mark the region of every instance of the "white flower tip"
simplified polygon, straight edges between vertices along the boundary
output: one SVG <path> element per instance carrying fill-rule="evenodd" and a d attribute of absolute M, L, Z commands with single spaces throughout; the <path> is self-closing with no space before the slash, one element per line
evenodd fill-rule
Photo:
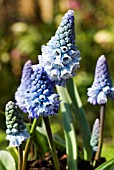
<path fill-rule="evenodd" d="M 105 55 L 101 55 L 98 60 L 99 61 L 106 60 L 106 59 Z"/>
<path fill-rule="evenodd" d="M 31 62 L 33 61 L 29 60 L 27 61 L 26 61 L 25 65 L 31 65 L 33 63 Z"/>
<path fill-rule="evenodd" d="M 97 119 L 95 120 L 93 128 L 95 129 L 100 127 L 100 122 L 99 118 L 95 118 Z"/>
<path fill-rule="evenodd" d="M 71 15 L 74 15 L 74 11 L 70 9 L 69 9 L 67 13 Z"/>

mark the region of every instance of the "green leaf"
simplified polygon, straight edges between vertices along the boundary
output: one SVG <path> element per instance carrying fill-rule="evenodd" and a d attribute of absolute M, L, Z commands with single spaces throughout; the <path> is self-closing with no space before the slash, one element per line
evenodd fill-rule
<path fill-rule="evenodd" d="M 34 135 L 33 140 L 34 143 L 37 148 L 37 149 L 41 156 L 43 156 L 47 150 L 47 138 L 38 131 L 38 127 L 36 127 L 36 130 Z"/>
<path fill-rule="evenodd" d="M 16 170 L 16 167 L 15 162 L 13 158 L 9 152 L 3 150 L 1 151 L 0 152 L 0 170 Z"/>
<path fill-rule="evenodd" d="M 71 112 L 69 103 L 68 99 L 67 92 L 66 88 L 61 87 L 57 86 L 56 87 L 58 92 L 60 96 L 60 100 L 62 100 L 61 103 L 61 110 L 63 123 L 64 129 L 65 138 L 66 146 L 66 152 L 68 156 L 67 161 L 68 169 L 71 170 L 75 170 L 73 169 L 77 170 L 77 160 L 78 156 L 77 151 L 77 144 L 75 130 L 73 123 L 73 120 Z"/>
<path fill-rule="evenodd" d="M 38 132 L 45 136 L 47 135 L 46 132 L 46 130 L 44 128 L 37 126 L 36 129 Z"/>
<path fill-rule="evenodd" d="M 112 159 L 104 163 L 95 169 L 96 170 L 114 170 L 114 159 Z"/>
<path fill-rule="evenodd" d="M 0 168 L 1 170 L 5 170 L 5 168 L 1 161 L 0 162 Z"/>
<path fill-rule="evenodd" d="M 8 142 L 6 139 L 6 132 L 5 131 L 0 129 L 0 150 L 5 150 L 6 146 L 7 148 Z"/>
<path fill-rule="evenodd" d="M 65 141 L 59 136 L 55 134 L 53 134 L 53 139 L 55 144 L 62 147 L 63 148 L 65 148 Z M 36 130 L 40 133 L 46 137 L 47 140 L 47 137 L 46 130 L 42 127 L 37 126 Z"/>
<path fill-rule="evenodd" d="M 7 147 L 6 149 L 9 153 L 10 151 L 10 153 L 13 157 L 16 164 L 16 167 L 18 167 L 18 152 L 16 148 L 14 147 Z"/>
<path fill-rule="evenodd" d="M 59 136 L 55 134 L 53 134 L 53 139 L 55 143 L 64 148 L 66 148 L 65 143 L 65 141 Z"/>
<path fill-rule="evenodd" d="M 82 125 L 78 128 L 80 128 L 82 134 L 83 142 L 84 154 L 84 158 L 85 160 L 89 160 L 91 159 L 91 155 L 92 151 L 90 144 L 90 140 L 91 134 L 89 125 L 86 118 L 86 114 L 83 108 L 81 100 L 79 95 L 78 92 L 76 85 L 73 81 L 72 79 L 71 79 L 67 81 L 67 88 L 71 99 L 70 99 L 72 110 L 73 108 L 74 115 L 78 121 L 79 125 Z"/>

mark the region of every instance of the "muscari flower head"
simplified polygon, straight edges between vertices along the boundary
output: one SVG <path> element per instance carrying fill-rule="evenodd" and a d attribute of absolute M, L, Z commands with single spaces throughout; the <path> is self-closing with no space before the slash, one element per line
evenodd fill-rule
<path fill-rule="evenodd" d="M 73 10 L 69 10 L 63 17 L 59 27 L 58 28 L 55 34 L 47 44 L 46 46 L 42 46 L 42 55 L 39 55 L 39 63 L 43 66 L 49 77 L 53 82 L 54 80 L 56 84 L 61 86 L 65 86 L 66 80 L 76 75 L 75 72 L 79 67 L 80 56 L 80 52 L 79 51 L 75 45 L 75 36 L 74 17 L 74 12 Z"/>
<path fill-rule="evenodd" d="M 112 87 L 112 83 L 109 72 L 107 61 L 104 55 L 100 56 L 98 60 L 96 65 L 95 76 L 94 81 L 91 87 L 89 88 L 88 89 L 88 93 L 87 93 L 89 97 L 88 100 L 88 102 L 92 103 L 93 105 L 100 104 L 100 105 L 103 104 L 107 103 L 107 95 L 114 100 L 114 87 Z"/>
<path fill-rule="evenodd" d="M 57 114 L 60 103 L 59 99 L 59 95 L 55 93 L 53 89 L 54 85 L 54 82 L 51 81 L 48 76 L 44 68 L 39 65 L 34 65 L 32 66 L 33 70 L 33 74 L 31 76 L 31 87 L 25 97 L 25 101 L 27 112 L 29 113 L 29 117 L 36 118 L 38 118 L 40 115 L 45 116 Z"/>
<path fill-rule="evenodd" d="M 93 151 L 97 151 L 98 150 L 98 146 L 100 133 L 100 124 L 99 119 L 96 119 L 94 123 L 91 137 L 90 142 L 91 147 L 92 146 Z"/>
<path fill-rule="evenodd" d="M 31 67 L 32 63 L 29 59 L 25 64 L 23 68 L 21 80 L 21 82 L 18 88 L 17 89 L 16 94 L 15 92 L 15 97 L 16 103 L 23 112 L 26 112 L 25 101 L 25 96 L 28 91 L 28 90 L 30 87 L 30 77 L 32 73 L 32 69 Z"/>
<path fill-rule="evenodd" d="M 26 129 L 26 125 L 23 123 L 23 119 L 21 114 L 19 112 L 17 106 L 14 102 L 10 101 L 6 104 L 5 112 L 6 118 L 6 128 L 7 126 L 6 135 L 7 133 L 6 139 L 10 141 L 9 146 L 11 146 L 16 147 L 21 145 L 23 141 L 24 141 L 30 137 Z"/>

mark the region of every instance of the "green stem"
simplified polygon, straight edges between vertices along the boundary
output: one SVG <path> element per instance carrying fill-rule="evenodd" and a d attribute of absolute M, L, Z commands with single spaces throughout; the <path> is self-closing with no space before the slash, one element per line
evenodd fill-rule
<path fill-rule="evenodd" d="M 34 150 L 34 146 L 32 142 L 31 141 L 30 150 L 30 159 L 33 159 L 34 157 L 34 153 L 35 155 Z M 33 119 L 34 118 L 30 118 L 29 121 L 29 122 L 32 127 Z"/>
<path fill-rule="evenodd" d="M 104 104 L 105 105 L 101 105 L 100 110 L 100 135 L 99 139 L 98 150 L 96 154 L 96 155 L 95 159 L 98 163 L 100 158 L 103 142 L 103 135 L 104 127 L 105 115 L 106 105 Z"/>
<path fill-rule="evenodd" d="M 43 117 L 43 118 L 45 125 L 46 128 L 48 141 L 51 149 L 54 162 L 55 166 L 55 170 L 60 170 L 59 162 L 58 159 L 55 147 L 53 140 L 52 133 L 49 120 L 49 119 L 48 115 L 47 117 Z"/>
<path fill-rule="evenodd" d="M 22 168 L 23 155 L 22 144 L 19 146 L 18 147 L 18 170 L 21 170 Z"/>
<path fill-rule="evenodd" d="M 23 164 L 22 170 L 26 170 L 27 160 L 30 149 L 30 146 L 34 135 L 35 129 L 36 131 L 37 121 L 39 121 L 35 118 L 32 125 L 30 132 L 30 137 L 27 141 L 26 143 L 24 155 Z"/>

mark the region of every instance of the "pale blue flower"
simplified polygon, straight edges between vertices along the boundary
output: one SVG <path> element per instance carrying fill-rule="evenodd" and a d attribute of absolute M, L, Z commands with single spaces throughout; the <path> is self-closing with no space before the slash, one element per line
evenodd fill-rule
<path fill-rule="evenodd" d="M 23 141 L 27 140 L 30 137 L 27 131 L 26 126 L 23 122 L 23 120 L 22 116 L 19 112 L 17 106 L 14 102 L 10 101 L 6 104 L 5 112 L 6 118 L 6 128 L 7 126 L 6 135 L 7 133 L 6 139 L 10 141 L 9 146 L 16 147 L 21 145 Z"/>
<path fill-rule="evenodd" d="M 54 80 L 56 84 L 61 86 L 65 86 L 66 82 L 66 80 L 76 75 L 75 72 L 79 67 L 80 56 L 80 52 L 79 51 L 75 45 L 75 36 L 74 17 L 74 12 L 73 10 L 69 10 L 64 16 L 62 19 L 61 23 L 57 30 L 55 34 L 47 44 L 46 46 L 42 46 L 42 55 L 39 55 L 39 64 L 43 66 L 49 77 L 53 82 Z"/>
<path fill-rule="evenodd" d="M 31 67 L 32 63 L 29 59 L 24 65 L 22 73 L 21 82 L 18 88 L 17 89 L 16 94 L 15 92 L 15 97 L 16 103 L 23 112 L 26 112 L 25 101 L 25 96 L 28 91 L 28 90 L 30 87 L 30 78 L 32 73 L 32 69 Z"/>
<path fill-rule="evenodd" d="M 88 87 L 88 93 L 87 93 L 89 97 L 88 100 L 88 102 L 92 103 L 93 105 L 100 104 L 100 105 L 103 104 L 107 103 L 107 96 L 108 96 L 114 100 L 114 87 L 112 87 L 112 83 L 109 72 L 108 65 L 107 61 L 104 55 L 103 55 L 101 56 L 100 56 L 98 60 L 96 65 L 95 76 L 93 84 L 89 89 Z"/>
<path fill-rule="evenodd" d="M 92 131 L 91 139 L 90 140 L 90 144 L 92 147 L 93 151 L 97 151 L 98 150 L 98 146 L 100 133 L 100 123 L 98 118 L 97 118 L 94 123 Z"/>
<path fill-rule="evenodd" d="M 55 93 L 53 89 L 54 87 L 54 82 L 51 81 L 48 76 L 44 68 L 39 65 L 34 65 L 32 66 L 33 70 L 33 74 L 31 76 L 31 87 L 25 97 L 25 101 L 27 112 L 29 113 L 29 117 L 36 118 L 37 118 L 42 115 L 43 116 L 54 115 L 58 113 L 58 109 L 60 104 L 59 97 L 59 95 Z"/>

